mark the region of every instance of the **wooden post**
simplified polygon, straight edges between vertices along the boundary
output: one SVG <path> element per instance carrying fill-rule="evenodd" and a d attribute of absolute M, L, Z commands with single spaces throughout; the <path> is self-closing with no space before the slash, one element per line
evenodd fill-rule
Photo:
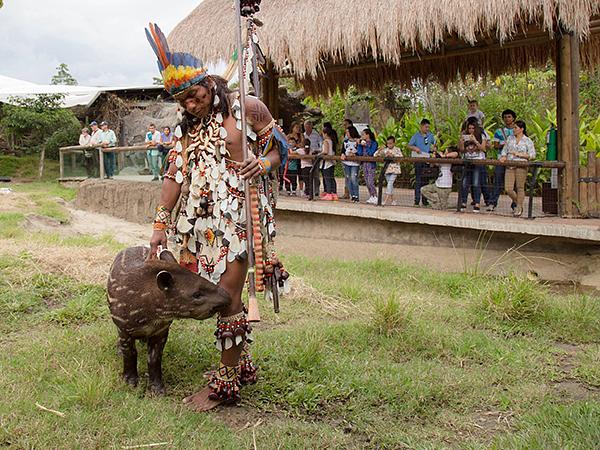
<path fill-rule="evenodd" d="M 64 178 L 64 155 L 63 151 L 59 149 L 59 176 L 61 179 Z"/>
<path fill-rule="evenodd" d="M 579 201 L 579 188 L 578 184 L 579 172 L 579 76 L 580 69 L 579 60 L 579 37 L 563 30 L 557 33 L 557 108 L 558 142 L 558 159 L 566 162 L 566 167 L 562 172 L 560 188 L 560 215 L 564 217 L 573 217 L 577 215 L 577 205 Z"/>
<path fill-rule="evenodd" d="M 591 216 L 597 216 L 598 209 L 598 205 L 596 193 L 596 187 L 597 183 L 593 182 L 588 183 L 587 190 L 587 194 L 588 214 Z M 588 177 L 595 178 L 599 175 L 596 170 L 596 157 L 594 152 L 588 152 L 588 160 L 587 167 Z"/>
<path fill-rule="evenodd" d="M 277 120 L 279 117 L 279 93 L 278 95 L 279 87 L 278 85 L 279 81 L 279 76 L 273 64 L 270 60 L 267 60 L 266 65 L 266 76 L 262 79 L 261 92 L 261 99 L 268 108 L 272 115 Z"/>
<path fill-rule="evenodd" d="M 104 154 L 102 150 L 102 148 L 98 148 L 99 160 L 99 176 L 101 180 L 105 178 L 104 158 Z"/>

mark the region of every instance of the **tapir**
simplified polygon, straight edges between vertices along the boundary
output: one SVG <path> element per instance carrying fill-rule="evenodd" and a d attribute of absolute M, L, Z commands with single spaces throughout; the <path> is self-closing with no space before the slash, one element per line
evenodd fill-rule
<path fill-rule="evenodd" d="M 150 391 L 154 394 L 165 394 L 165 388 L 162 376 L 162 356 L 172 321 L 179 318 L 207 319 L 230 304 L 231 300 L 226 291 L 200 276 L 180 266 L 173 255 L 167 250 L 161 252 L 159 259 L 147 260 L 150 248 L 142 246 L 126 248 L 117 255 L 110 269 L 107 285 L 107 298 L 112 319 L 118 329 L 118 346 L 123 357 L 123 378 L 126 383 L 136 387 L 138 380 L 136 340 L 146 341 L 148 348 L 148 370 Z"/>

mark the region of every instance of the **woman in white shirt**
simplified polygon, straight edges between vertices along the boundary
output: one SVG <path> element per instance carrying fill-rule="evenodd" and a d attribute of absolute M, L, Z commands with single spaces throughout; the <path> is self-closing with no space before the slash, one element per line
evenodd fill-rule
<path fill-rule="evenodd" d="M 324 191 L 320 197 L 324 200 L 338 200 L 335 187 L 335 178 L 334 174 L 335 166 L 335 162 L 331 160 L 323 160 L 321 172 L 322 171 Z M 321 155 L 328 156 L 334 156 L 335 152 L 333 143 L 334 137 L 332 131 L 326 128 L 323 128 L 323 138 Z"/>
<path fill-rule="evenodd" d="M 465 160 L 476 160 L 485 159 L 486 150 L 489 148 L 489 138 L 483 129 L 478 126 L 475 118 L 471 118 L 467 120 L 467 125 L 460 138 L 459 143 L 459 150 Z M 473 212 L 477 213 L 480 212 L 480 202 L 482 191 L 482 186 L 486 183 L 485 179 L 486 177 L 485 166 L 477 165 L 466 165 L 463 176 L 461 191 L 461 209 L 465 211 L 469 190 L 471 191 L 471 195 L 474 205 Z"/>
<path fill-rule="evenodd" d="M 514 123 L 514 135 L 508 137 L 500 155 L 500 161 L 528 161 L 534 159 L 536 155 L 535 148 L 533 142 L 526 134 L 526 125 L 524 121 L 519 120 Z M 507 167 L 505 174 L 505 190 L 508 195 L 516 205 L 513 214 L 516 218 L 523 214 L 523 206 L 525 194 L 525 185 L 527 177 L 527 167 Z"/>

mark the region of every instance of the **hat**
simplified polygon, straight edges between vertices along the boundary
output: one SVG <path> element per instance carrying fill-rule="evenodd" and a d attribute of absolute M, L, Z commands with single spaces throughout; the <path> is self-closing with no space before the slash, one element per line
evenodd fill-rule
<path fill-rule="evenodd" d="M 207 77 L 207 71 L 201 60 L 188 53 L 171 53 L 165 35 L 156 24 L 150 23 L 149 28 L 145 30 L 147 38 L 155 53 L 158 59 L 158 66 L 162 76 L 165 90 L 174 96 L 182 93 Z"/>
<path fill-rule="evenodd" d="M 90 126 L 97 125 L 99 124 L 95 121 L 92 121 L 90 124 Z"/>
<path fill-rule="evenodd" d="M 101 126 L 108 125 L 108 122 L 104 121 L 103 120 L 100 124 Z"/>

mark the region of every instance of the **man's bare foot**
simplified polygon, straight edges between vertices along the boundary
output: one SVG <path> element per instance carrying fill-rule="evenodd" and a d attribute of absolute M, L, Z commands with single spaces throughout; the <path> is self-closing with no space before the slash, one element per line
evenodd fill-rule
<path fill-rule="evenodd" d="M 211 400 L 208 395 L 213 391 L 207 386 L 200 391 L 185 398 L 184 398 L 183 402 L 187 405 L 192 409 L 199 412 L 203 412 L 208 411 L 224 403 L 224 401 L 220 400 Z"/>

